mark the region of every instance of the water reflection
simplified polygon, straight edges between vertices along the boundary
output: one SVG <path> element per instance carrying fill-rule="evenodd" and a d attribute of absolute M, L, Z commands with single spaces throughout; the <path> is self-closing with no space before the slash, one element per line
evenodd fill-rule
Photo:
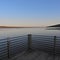
<path fill-rule="evenodd" d="M 31 34 L 44 35 L 51 35 L 56 36 L 54 35 L 59 36 L 60 36 L 60 31 L 58 30 L 48 30 L 45 28 L 3 28 L 1 29 L 0 30 L 0 38 L 12 37 L 13 35 L 13 37 L 16 36 L 24 35 Z"/>

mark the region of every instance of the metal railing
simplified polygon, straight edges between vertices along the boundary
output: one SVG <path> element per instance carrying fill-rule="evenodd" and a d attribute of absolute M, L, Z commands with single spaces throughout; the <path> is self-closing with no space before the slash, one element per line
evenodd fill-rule
<path fill-rule="evenodd" d="M 32 48 L 36 47 L 35 48 L 35 49 L 39 49 L 48 50 L 52 51 L 53 50 L 54 42 L 54 37 L 52 36 L 46 36 L 38 35 L 34 35 L 32 36 L 32 40 L 33 44 L 32 42 L 33 46 L 32 44 L 33 47 Z"/>
<path fill-rule="evenodd" d="M 5 57 L 7 59 L 12 57 L 19 53 L 24 51 L 28 49 L 28 50 L 32 49 L 36 50 L 34 49 L 44 50 L 45 51 L 52 52 L 54 55 L 59 54 L 60 54 L 60 37 L 55 36 L 51 36 L 37 35 L 33 35 L 30 34 L 22 36 L 7 38 L 5 39 L 0 39 L 0 60 L 4 60 L 3 59 L 5 60 Z"/>
<path fill-rule="evenodd" d="M 23 51 L 27 49 L 27 36 L 20 36 L 16 37 L 12 37 L 4 39 L 0 39 L 0 60 L 3 60 L 8 59 Z"/>

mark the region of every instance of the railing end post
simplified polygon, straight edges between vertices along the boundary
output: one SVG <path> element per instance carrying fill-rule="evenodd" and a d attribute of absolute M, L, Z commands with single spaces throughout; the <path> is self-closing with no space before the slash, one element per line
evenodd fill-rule
<path fill-rule="evenodd" d="M 31 50 L 32 44 L 32 34 L 28 34 L 28 50 Z"/>
<path fill-rule="evenodd" d="M 9 38 L 7 38 L 7 48 L 8 56 L 8 60 L 10 57 L 10 50 L 9 46 L 10 42 L 9 43 Z"/>
<path fill-rule="evenodd" d="M 54 46 L 53 50 L 54 54 L 53 52 L 54 56 L 54 60 L 55 59 L 56 51 L 56 36 L 54 36 Z"/>

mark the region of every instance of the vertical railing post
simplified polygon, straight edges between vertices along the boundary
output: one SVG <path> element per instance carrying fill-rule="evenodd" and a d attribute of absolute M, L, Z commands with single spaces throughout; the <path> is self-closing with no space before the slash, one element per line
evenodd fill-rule
<path fill-rule="evenodd" d="M 55 60 L 56 50 L 56 36 L 54 36 L 54 48 L 53 48 L 54 60 Z"/>
<path fill-rule="evenodd" d="M 9 38 L 7 38 L 7 48 L 8 60 L 10 58 L 9 49 Z"/>
<path fill-rule="evenodd" d="M 28 50 L 31 50 L 32 44 L 32 35 L 30 34 L 28 34 Z"/>

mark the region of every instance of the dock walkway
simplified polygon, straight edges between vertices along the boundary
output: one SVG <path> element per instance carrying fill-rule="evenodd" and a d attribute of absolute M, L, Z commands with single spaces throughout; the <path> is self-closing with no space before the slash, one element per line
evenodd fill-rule
<path fill-rule="evenodd" d="M 60 60 L 60 57 L 58 56 L 57 55 L 54 59 L 54 56 L 47 53 L 48 52 L 38 51 L 25 51 L 27 52 L 23 52 L 23 53 L 16 56 L 11 59 L 8 60 Z"/>

